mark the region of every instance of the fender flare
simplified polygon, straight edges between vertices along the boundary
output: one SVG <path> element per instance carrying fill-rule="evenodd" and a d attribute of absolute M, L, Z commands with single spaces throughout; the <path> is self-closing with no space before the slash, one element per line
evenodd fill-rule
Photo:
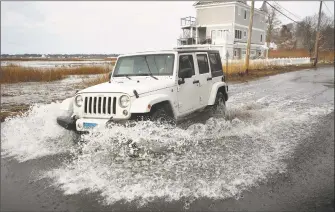
<path fill-rule="evenodd" d="M 155 95 L 150 95 L 138 98 L 137 98 L 132 102 L 130 110 L 130 113 L 149 113 L 153 105 L 154 105 L 161 102 L 168 101 L 170 104 L 173 112 L 175 115 L 175 113 L 172 102 L 169 96 L 164 94 L 153 94 Z M 148 105 L 152 106 L 149 109 Z"/>
<path fill-rule="evenodd" d="M 72 98 L 68 98 L 62 101 L 60 107 L 61 110 L 67 111 L 71 113 L 73 112 L 73 107 L 74 97 L 70 97 Z"/>
<path fill-rule="evenodd" d="M 228 96 L 228 85 L 224 82 L 217 82 L 213 84 L 210 95 L 208 102 L 208 105 L 214 105 L 217 92 L 221 87 L 225 87 L 225 91 Z"/>

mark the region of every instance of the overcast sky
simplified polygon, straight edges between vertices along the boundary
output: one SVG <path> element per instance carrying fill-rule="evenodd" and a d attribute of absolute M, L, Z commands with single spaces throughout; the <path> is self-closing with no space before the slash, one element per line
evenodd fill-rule
<path fill-rule="evenodd" d="M 181 33 L 180 26 L 180 18 L 186 16 L 195 16 L 195 10 L 192 5 L 195 1 L 166 1 L 162 2 L 156 1 L 140 2 L 132 1 L 128 2 L 104 1 L 97 2 L 81 1 L 66 2 L 66 1 L 51 2 L 43 1 L 39 2 L 35 1 L 1 1 L 1 54 L 40 53 L 69 53 L 124 53 L 157 49 L 168 49 L 177 46 L 177 39 Z M 318 13 L 319 2 L 315 1 L 276 1 L 283 7 L 301 18 Z M 332 14 L 334 14 L 334 1 L 325 1 Z M 254 4 L 258 9 L 263 2 L 259 1 Z M 282 17 L 281 19 L 283 23 L 289 22 L 288 18 Z M 330 13 L 325 6 L 322 10 L 330 16 Z M 296 20 L 300 20 L 287 12 L 285 13 Z"/>

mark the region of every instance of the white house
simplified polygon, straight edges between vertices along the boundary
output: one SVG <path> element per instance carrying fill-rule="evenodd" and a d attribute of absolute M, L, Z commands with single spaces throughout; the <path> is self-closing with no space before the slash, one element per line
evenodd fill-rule
<path fill-rule="evenodd" d="M 181 24 L 182 34 L 178 41 L 178 46 L 183 46 L 183 48 L 199 46 L 212 48 L 220 50 L 221 56 L 223 60 L 228 52 L 228 59 L 240 59 L 245 58 L 248 35 L 248 30 L 250 15 L 250 7 L 245 0 L 234 1 L 227 0 L 223 1 L 199 1 L 194 4 L 196 11 L 196 17 L 185 17 L 181 19 Z M 267 12 L 266 2 L 264 1 L 261 8 L 255 8 L 254 10 L 250 58 L 264 56 L 265 49 L 264 48 L 267 24 L 266 22 Z"/>

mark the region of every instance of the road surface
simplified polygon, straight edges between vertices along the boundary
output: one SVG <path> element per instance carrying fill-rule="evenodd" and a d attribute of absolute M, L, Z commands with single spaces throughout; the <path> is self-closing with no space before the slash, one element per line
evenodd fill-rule
<path fill-rule="evenodd" d="M 285 211 L 334 211 L 334 70 L 331 66 L 317 69 L 300 71 L 282 74 L 243 84 L 234 84 L 229 87 L 230 96 L 226 114 L 218 113 L 212 119 L 207 113 L 178 126 L 159 125 L 149 122 L 127 127 L 115 125 L 101 133 L 94 133 L 84 139 L 90 142 L 77 144 L 72 134 L 54 124 L 57 113 L 58 103 L 37 106 L 33 108 L 29 115 L 6 121 L 1 127 L 1 211 L 94 211 L 98 210 L 115 211 Z M 128 145 L 129 141 L 135 141 L 142 150 L 138 159 L 127 156 L 129 150 Z"/>

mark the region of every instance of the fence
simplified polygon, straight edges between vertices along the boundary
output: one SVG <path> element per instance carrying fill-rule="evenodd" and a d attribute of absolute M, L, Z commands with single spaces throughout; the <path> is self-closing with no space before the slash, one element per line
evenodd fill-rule
<path fill-rule="evenodd" d="M 279 66 L 292 65 L 311 64 L 310 57 L 302 57 L 300 58 L 277 58 L 259 59 L 250 59 L 249 64 L 250 62 L 250 65 L 258 64 L 262 64 L 268 66 L 274 65 Z M 244 63 L 244 62 L 243 58 L 242 60 L 228 60 L 228 63 L 233 64 L 239 64 Z M 222 62 L 223 66 L 224 65 L 226 61 L 224 59 Z"/>

